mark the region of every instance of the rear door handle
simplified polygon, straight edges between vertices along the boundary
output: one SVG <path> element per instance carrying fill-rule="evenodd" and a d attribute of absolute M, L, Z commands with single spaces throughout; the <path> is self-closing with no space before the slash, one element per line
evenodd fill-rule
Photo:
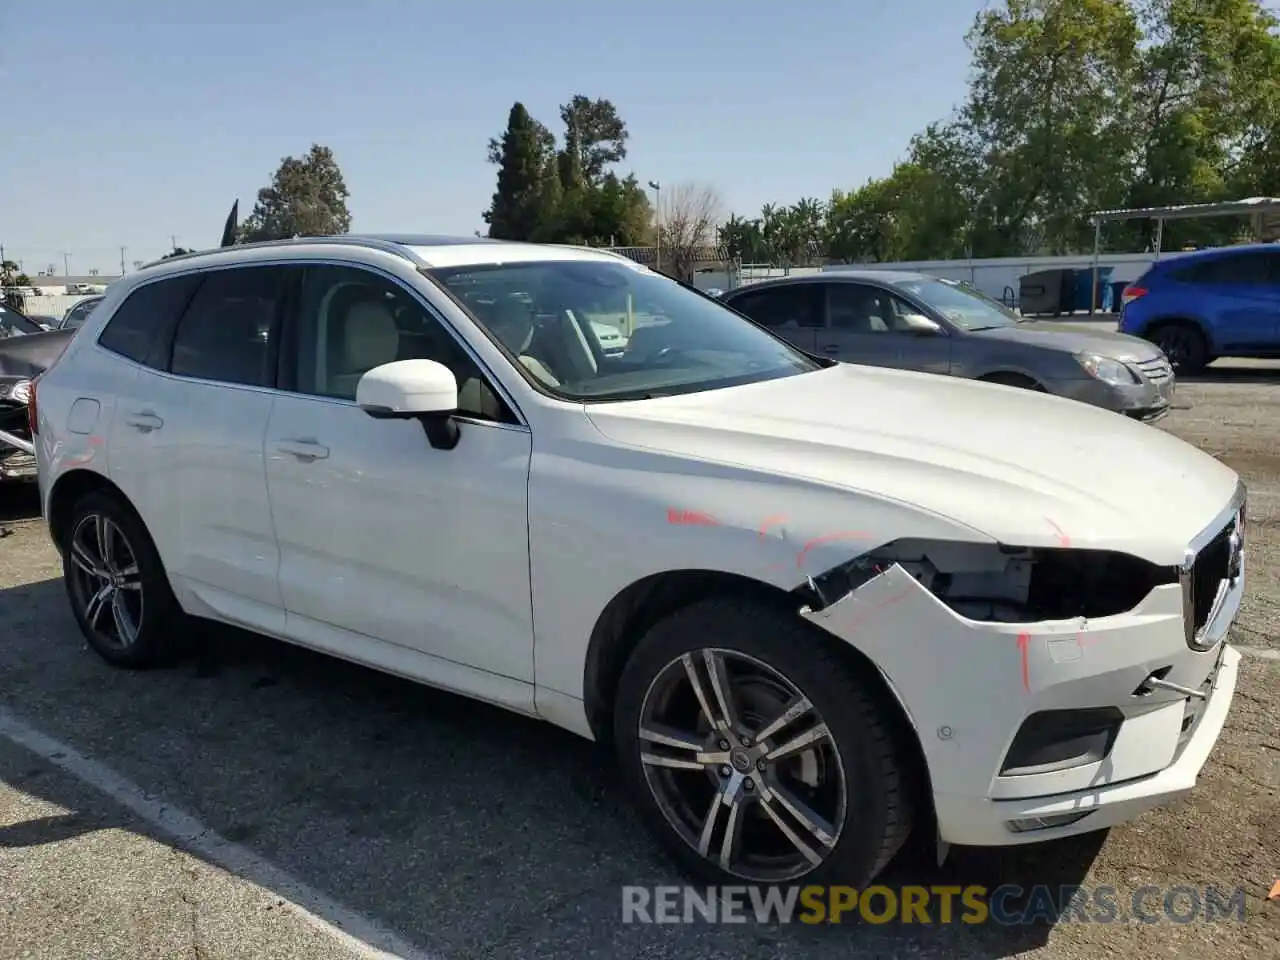
<path fill-rule="evenodd" d="M 285 440 L 278 443 L 276 449 L 280 452 L 308 462 L 327 458 L 330 452 L 328 447 L 314 440 L 308 439 L 300 440 Z"/>
<path fill-rule="evenodd" d="M 138 412 L 126 414 L 124 418 L 125 423 L 145 433 L 161 428 L 164 420 L 149 410 Z"/>

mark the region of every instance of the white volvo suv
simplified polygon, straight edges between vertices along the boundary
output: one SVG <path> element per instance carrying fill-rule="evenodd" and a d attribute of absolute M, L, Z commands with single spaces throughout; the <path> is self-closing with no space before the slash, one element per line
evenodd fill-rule
<path fill-rule="evenodd" d="M 135 668 L 173 660 L 185 647 L 194 617 L 235 625 L 547 720 L 612 747 L 645 815 L 689 870 L 716 881 L 868 883 L 918 826 L 929 844 L 1013 845 L 1106 828 L 1190 791 L 1224 725 L 1240 658 L 1224 641 L 1243 594 L 1244 487 L 1231 469 L 1169 434 L 1079 402 L 953 378 L 835 363 L 803 354 L 714 300 L 606 251 L 442 238 L 345 236 L 236 247 L 170 259 L 114 284 L 57 363 L 36 381 L 30 404 L 44 508 L 76 618 L 91 646 L 110 663 Z M 593 318 L 623 317 L 625 350 L 602 349 Z"/>

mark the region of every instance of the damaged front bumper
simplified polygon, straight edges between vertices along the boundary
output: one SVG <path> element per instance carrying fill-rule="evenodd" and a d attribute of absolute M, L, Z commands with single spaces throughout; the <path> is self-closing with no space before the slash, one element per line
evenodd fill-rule
<path fill-rule="evenodd" d="M 10 480 L 14 479 L 33 480 L 37 475 L 37 464 L 34 445 L 26 438 L 8 431 L 0 430 L 0 480 Z"/>
<path fill-rule="evenodd" d="M 1112 615 L 1022 622 L 970 619 L 896 562 L 829 604 L 816 603 L 801 614 L 865 653 L 879 668 L 917 732 L 928 768 L 941 842 L 985 846 L 1029 843 L 1107 828 L 1177 799 L 1191 790 L 1224 725 L 1235 690 L 1240 655 L 1225 644 L 1226 633 L 1237 614 L 1244 589 L 1243 547 L 1240 542 L 1218 583 L 1188 574 L 1155 586 L 1133 607 Z M 1220 544 L 1226 532 L 1243 535 L 1243 487 L 1223 530 L 1208 530 L 1205 544 Z M 1199 604 L 1191 595 L 1197 583 L 1214 589 L 1211 605 Z"/>

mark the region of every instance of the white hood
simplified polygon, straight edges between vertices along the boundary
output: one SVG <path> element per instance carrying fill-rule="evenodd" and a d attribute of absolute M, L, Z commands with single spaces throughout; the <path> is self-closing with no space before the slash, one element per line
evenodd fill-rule
<path fill-rule="evenodd" d="M 819 372 L 728 389 L 644 401 L 588 405 L 589 418 L 603 434 L 618 442 L 703 460 L 796 477 L 913 504 L 980 531 L 1001 542 L 1026 546 L 1067 546 L 1122 550 L 1161 564 L 1179 563 L 1186 545 L 1225 509 L 1236 489 L 1238 475 L 1212 457 L 1160 429 L 1084 403 L 1014 388 L 943 376 L 842 364 Z"/>

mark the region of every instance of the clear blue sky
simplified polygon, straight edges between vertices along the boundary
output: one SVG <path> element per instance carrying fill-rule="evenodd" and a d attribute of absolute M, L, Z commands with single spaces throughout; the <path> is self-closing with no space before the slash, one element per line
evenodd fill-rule
<path fill-rule="evenodd" d="M 0 143 L 0 244 L 32 274 L 70 255 L 71 273 L 118 270 L 121 244 L 130 263 L 163 255 L 173 234 L 180 246 L 213 246 L 232 200 L 239 197 L 243 217 L 283 156 L 304 153 L 314 140 L 333 147 L 351 192 L 352 230 L 469 233 L 482 227 L 496 172 L 484 159 L 487 139 L 499 133 L 516 98 L 558 133 L 558 105 L 577 93 L 612 99 L 632 134 L 622 172 L 634 170 L 642 180 L 710 182 L 737 213 L 756 214 L 763 203 L 820 197 L 888 172 L 914 131 L 947 114 L 964 93 L 969 58 L 962 38 L 982 0 L 736 0 L 728 5 L 675 0 L 641 2 L 474 0 L 450 3 L 379 0 L 223 0 L 195 3 L 153 0 L 0 2 L 0 83 L 8 117 Z"/>

